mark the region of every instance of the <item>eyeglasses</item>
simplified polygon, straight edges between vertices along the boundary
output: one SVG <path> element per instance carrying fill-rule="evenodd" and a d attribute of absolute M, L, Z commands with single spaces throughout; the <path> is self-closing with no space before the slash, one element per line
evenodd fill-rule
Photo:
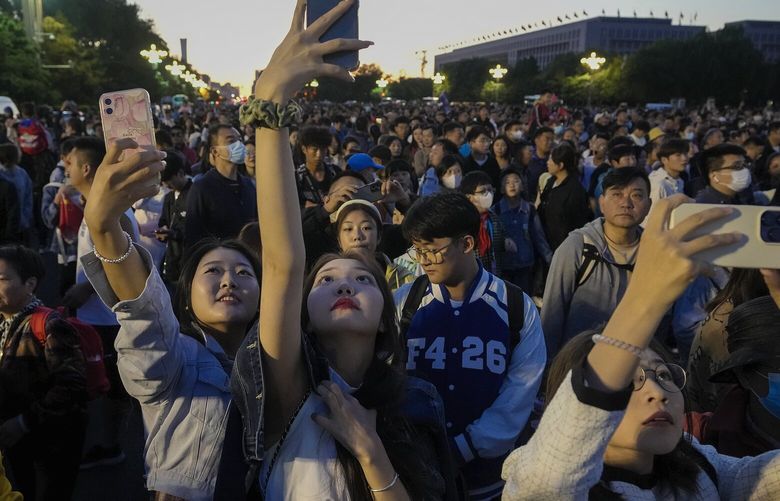
<path fill-rule="evenodd" d="M 438 249 L 425 249 L 414 247 L 407 252 L 407 255 L 413 260 L 421 264 L 441 264 L 444 259 L 443 251 L 455 244 L 461 237 L 454 239 L 448 244 Z"/>
<path fill-rule="evenodd" d="M 728 170 L 736 171 L 740 171 L 746 168 L 747 164 L 744 162 L 738 162 L 734 164 L 729 166 L 725 166 L 719 169 L 717 169 L 717 171 Z"/>
<path fill-rule="evenodd" d="M 638 367 L 633 380 L 633 391 L 638 391 L 644 386 L 648 373 L 652 373 L 657 384 L 666 391 L 673 392 L 680 392 L 685 386 L 687 379 L 687 375 L 684 369 L 678 365 L 670 363 L 663 363 L 658 365 L 655 369 L 646 369 Z"/>
<path fill-rule="evenodd" d="M 484 195 L 490 193 L 490 194 L 494 194 L 495 193 L 495 189 L 491 187 L 485 187 L 473 193 L 476 195 Z"/>

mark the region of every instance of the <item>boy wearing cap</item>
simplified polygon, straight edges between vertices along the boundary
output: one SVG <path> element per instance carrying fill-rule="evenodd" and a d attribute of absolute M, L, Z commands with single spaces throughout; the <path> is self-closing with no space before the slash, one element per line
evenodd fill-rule
<path fill-rule="evenodd" d="M 378 179 L 377 172 L 385 168 L 384 166 L 375 162 L 369 154 L 363 153 L 356 153 L 349 157 L 347 164 L 347 169 L 357 173 L 363 178 L 366 183 L 372 183 Z"/>

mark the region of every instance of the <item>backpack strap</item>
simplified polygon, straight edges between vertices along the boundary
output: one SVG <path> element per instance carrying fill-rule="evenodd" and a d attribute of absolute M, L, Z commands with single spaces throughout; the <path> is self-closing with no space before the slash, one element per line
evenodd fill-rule
<path fill-rule="evenodd" d="M 583 247 L 583 248 L 580 266 L 577 271 L 575 283 L 575 288 L 578 288 L 586 282 L 592 274 L 597 264 L 602 261 L 601 255 L 597 248 L 591 243 L 587 242 L 587 237 Z"/>
<path fill-rule="evenodd" d="M 415 279 L 410 289 L 404 304 L 399 325 L 400 332 L 402 339 L 405 339 L 413 317 L 417 311 L 430 283 L 427 275 L 423 274 Z"/>
<path fill-rule="evenodd" d="M 39 305 L 30 316 L 29 323 L 31 329 L 34 336 L 41 346 L 45 347 L 46 340 L 47 336 L 45 327 L 50 315 L 55 311 L 53 310 Z"/>
<path fill-rule="evenodd" d="M 522 289 L 514 284 L 504 280 L 505 285 L 507 289 L 507 298 L 508 320 L 510 332 L 510 356 L 514 349 L 520 342 L 520 333 L 524 327 L 525 313 L 525 306 L 524 293 Z"/>

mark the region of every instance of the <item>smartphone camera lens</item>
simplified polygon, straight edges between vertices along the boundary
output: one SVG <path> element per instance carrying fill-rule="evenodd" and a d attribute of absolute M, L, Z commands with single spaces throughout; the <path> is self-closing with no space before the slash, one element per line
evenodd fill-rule
<path fill-rule="evenodd" d="M 112 104 L 112 100 L 110 98 L 106 98 L 104 101 L 104 102 L 106 105 L 110 105 Z"/>
<path fill-rule="evenodd" d="M 106 111 L 106 113 L 110 115 L 110 114 L 114 113 L 113 112 L 112 108 L 107 108 Z"/>

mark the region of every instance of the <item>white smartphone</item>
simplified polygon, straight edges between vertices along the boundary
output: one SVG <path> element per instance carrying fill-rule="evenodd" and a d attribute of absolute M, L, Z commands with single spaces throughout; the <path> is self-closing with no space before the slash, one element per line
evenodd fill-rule
<path fill-rule="evenodd" d="M 713 264 L 724 267 L 749 268 L 763 268 L 780 269 L 780 207 L 737 205 L 727 205 L 735 210 L 731 215 L 700 227 L 688 238 L 693 238 L 710 234 L 740 232 L 747 238 L 735 244 L 714 248 L 700 253 L 696 256 Z M 699 204 L 692 203 L 680 205 L 671 213 L 670 228 L 672 228 L 690 216 L 710 208 L 726 206 L 715 204 Z"/>

